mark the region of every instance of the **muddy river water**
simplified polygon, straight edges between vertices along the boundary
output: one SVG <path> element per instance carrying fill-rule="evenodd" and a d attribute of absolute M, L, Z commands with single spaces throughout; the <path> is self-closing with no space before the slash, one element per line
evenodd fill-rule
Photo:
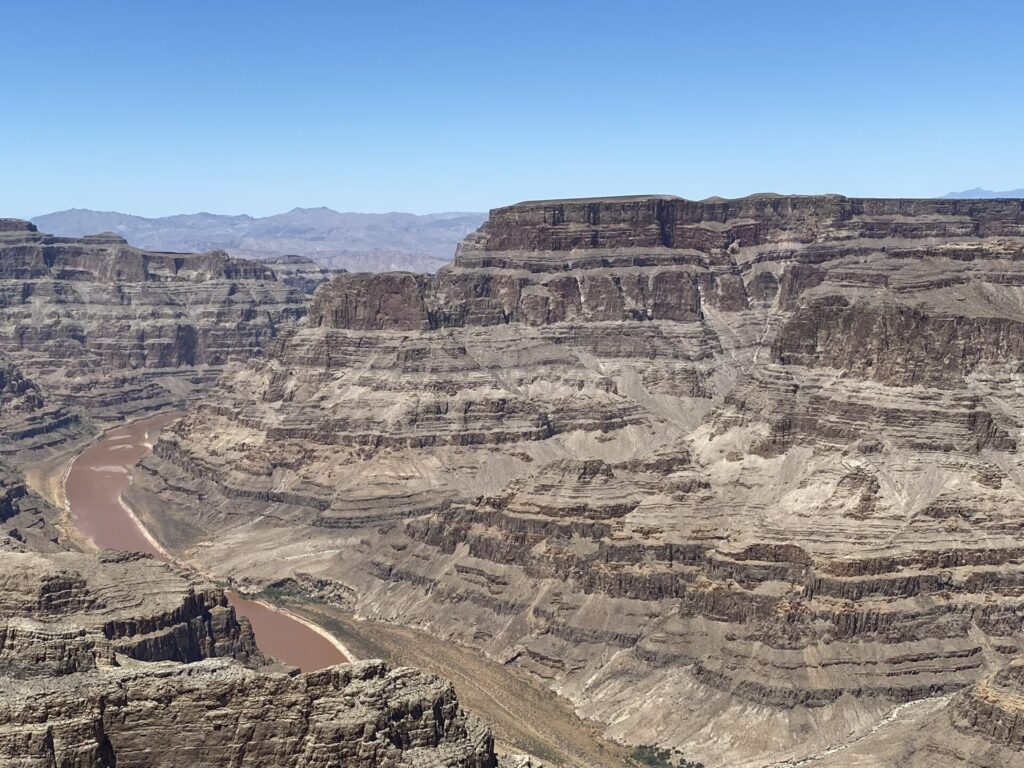
<path fill-rule="evenodd" d="M 161 428 L 176 418 L 180 414 L 163 414 L 109 430 L 74 460 L 65 479 L 64 487 L 72 518 L 77 528 L 101 548 L 144 552 L 168 561 L 171 557 L 148 535 L 121 501 L 121 493 L 130 485 L 132 468 L 152 450 Z M 255 632 L 258 646 L 266 654 L 280 661 L 311 671 L 349 660 L 336 644 L 314 629 L 288 614 L 275 610 L 272 606 L 228 592 L 229 599 L 238 614 L 249 618 Z"/>

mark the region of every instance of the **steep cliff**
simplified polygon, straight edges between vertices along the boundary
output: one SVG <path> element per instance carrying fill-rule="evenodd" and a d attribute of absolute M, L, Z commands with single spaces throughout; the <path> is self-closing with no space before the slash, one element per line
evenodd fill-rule
<path fill-rule="evenodd" d="M 30 454 L 80 439 L 92 433 L 91 427 L 78 412 L 66 406 L 50 404 L 38 385 L 25 376 L 19 367 L 0 353 L 0 456 L 11 456 L 23 453 Z"/>
<path fill-rule="evenodd" d="M 438 275 L 344 275 L 317 290 L 306 326 L 281 333 L 264 359 L 233 367 L 162 441 L 137 475 L 132 499 L 171 546 L 218 542 L 190 553 L 240 580 L 333 585 L 337 603 L 367 616 L 417 625 L 467 644 L 545 682 L 620 739 L 677 746 L 710 765 L 755 765 L 810 756 L 864 734 L 900 705 L 967 690 L 1004 668 L 1024 643 L 1020 522 L 1024 303 L 1024 201 L 885 200 L 768 196 L 691 202 L 668 196 L 526 203 L 497 210 Z M 993 743 L 982 726 L 977 744 Z"/>
<path fill-rule="evenodd" d="M 22 551 L 31 550 L 44 552 L 65 550 L 55 525 L 58 513 L 44 501 L 30 491 L 20 473 L 7 463 L 0 461 L 0 550 Z"/>
<path fill-rule="evenodd" d="M 60 409 L 70 409 L 102 418 L 114 418 L 144 410 L 165 407 L 210 384 L 225 363 L 251 359 L 283 328 L 293 325 L 306 311 L 302 291 L 279 281 L 268 267 L 215 252 L 203 254 L 176 254 L 149 252 L 130 247 L 122 238 L 108 233 L 76 239 L 44 235 L 28 222 L 3 218 L 0 231 L 0 352 L 36 385 L 50 410 L 37 417 L 40 429 L 53 435 L 62 419 Z M 31 449 L 42 447 L 36 434 L 17 442 Z"/>
<path fill-rule="evenodd" d="M 69 552 L 56 527 L 59 513 L 31 492 L 14 465 L 0 464 L 0 764 L 23 768 L 168 767 L 189 764 L 208 766 L 383 766 L 489 768 L 495 763 L 491 733 L 461 710 L 451 684 L 409 669 L 390 670 L 379 662 L 344 665 L 306 676 L 267 666 L 247 621 L 238 619 L 221 589 L 193 581 L 148 557 L 105 552 L 98 555 Z M 0 455 L 16 465 L 82 441 L 95 430 L 88 417 L 111 418 L 166 406 L 211 383 L 224 363 L 250 359 L 283 328 L 294 324 L 306 311 L 302 296 L 262 266 L 213 254 L 192 256 L 139 252 L 112 235 L 73 240 L 47 237 L 21 222 L 0 219 Z"/>
<path fill-rule="evenodd" d="M 265 667 L 247 622 L 238 620 L 220 588 L 189 582 L 171 569 L 145 556 L 107 553 L 101 555 L 0 553 L 0 725 L 0 757 L 5 765 L 36 768 L 58 765 L 73 768 L 168 768 L 189 764 L 208 766 L 306 766 L 494 768 L 493 744 L 489 732 L 460 709 L 450 684 L 409 669 L 390 670 L 380 662 L 342 665 L 302 675 Z"/>

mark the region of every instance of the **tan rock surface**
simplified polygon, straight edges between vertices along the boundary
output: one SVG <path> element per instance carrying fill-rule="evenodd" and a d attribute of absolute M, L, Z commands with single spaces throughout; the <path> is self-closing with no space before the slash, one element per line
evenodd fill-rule
<path fill-rule="evenodd" d="M 133 248 L 118 236 L 109 233 L 81 238 L 62 238 L 40 233 L 28 222 L 4 218 L 0 228 L 0 391 L 17 385 L 23 389 L 18 420 L 0 413 L 0 451 L 11 453 L 53 448 L 81 434 L 80 415 L 115 420 L 149 410 L 166 408 L 211 384 L 224 364 L 256 356 L 281 329 L 292 325 L 305 314 L 307 301 L 301 290 L 279 281 L 272 270 L 253 261 L 230 258 L 223 251 L 200 254 L 159 253 Z M 28 381 L 34 390 L 26 390 L 20 381 Z"/>
<path fill-rule="evenodd" d="M 0 456 L 12 458 L 22 454 L 33 455 L 84 439 L 93 432 L 92 427 L 75 411 L 64 406 L 51 404 L 38 385 L 24 375 L 21 369 L 4 355 L 0 353 Z"/>
<path fill-rule="evenodd" d="M 410 669 L 388 669 L 381 661 L 346 664 L 307 674 L 256 667 L 264 663 L 247 622 L 237 620 L 221 589 L 190 582 L 170 567 L 142 555 L 0 553 L 0 759 L 6 767 L 35 768 L 58 765 L 70 768 L 170 768 L 184 765 L 221 766 L 325 766 L 437 768 L 491 768 L 495 765 L 491 733 L 460 709 L 451 684 Z"/>
<path fill-rule="evenodd" d="M 676 746 L 710 765 L 764 765 L 807 758 L 865 735 L 898 705 L 967 690 L 1000 671 L 1022 648 L 1021 463 L 1024 204 L 1019 201 L 876 200 L 758 196 L 741 200 L 696 202 L 664 197 L 528 203 L 501 209 L 461 247 L 453 265 L 430 279 L 411 275 L 343 276 L 317 291 L 307 326 L 283 332 L 264 360 L 232 368 L 165 438 L 137 475 L 131 500 L 165 542 L 253 587 L 287 583 L 370 617 L 415 625 L 473 647 L 550 685 L 619 739 Z M 968 727 L 977 744 L 991 744 L 995 710 Z"/>

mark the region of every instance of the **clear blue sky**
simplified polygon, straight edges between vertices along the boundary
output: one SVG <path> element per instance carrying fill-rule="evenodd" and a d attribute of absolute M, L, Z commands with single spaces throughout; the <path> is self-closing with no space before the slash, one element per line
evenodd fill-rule
<path fill-rule="evenodd" d="M 507 0 L 503 2 L 233 2 L 0 0 L 0 214 L 27 217 L 71 206 L 154 215 L 200 211 L 264 215 L 304 205 L 363 211 L 481 210 L 523 199 L 656 192 L 692 197 L 737 196 L 760 191 L 929 196 L 978 185 L 993 189 L 1024 187 L 1024 3 L 1007 1 L 713 2 Z"/>

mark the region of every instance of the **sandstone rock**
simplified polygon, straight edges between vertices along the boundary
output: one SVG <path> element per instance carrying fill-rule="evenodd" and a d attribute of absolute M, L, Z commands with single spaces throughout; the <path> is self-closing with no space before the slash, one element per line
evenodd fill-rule
<path fill-rule="evenodd" d="M 344 269 L 334 269 L 323 266 L 309 257 L 297 255 L 282 255 L 261 260 L 262 264 L 271 269 L 280 281 L 307 294 L 312 295 L 319 286 L 344 273 Z"/>
<path fill-rule="evenodd" d="M 873 729 L 859 738 L 828 752 L 810 758 L 801 764 L 814 768 L 997 768 L 1024 765 L 1024 751 L 1021 746 L 1020 724 L 1023 713 L 1020 680 L 1020 660 L 1015 660 L 990 677 L 955 695 L 909 703 L 896 708 Z"/>
<path fill-rule="evenodd" d="M 61 543 L 59 534 L 54 525 L 58 515 L 47 503 L 31 492 L 26 485 L 22 476 L 12 467 L 0 460 L 0 550 L 25 551 L 58 551 L 64 548 Z"/>
<path fill-rule="evenodd" d="M 96 680 L 67 680 L 65 686 L 42 680 L 8 685 L 13 696 L 0 703 L 0 753 L 13 766 L 65 765 L 74 768 L 99 765 L 132 768 L 173 768 L 190 763 L 206 766 L 351 766 L 355 768 L 491 768 L 496 765 L 489 733 L 459 709 L 451 685 L 406 668 L 390 670 L 380 662 L 362 662 L 298 676 L 254 671 L 217 659 L 189 665 L 158 664 L 111 667 L 95 675 Z"/>
<path fill-rule="evenodd" d="M 523 755 L 510 755 L 502 757 L 499 764 L 501 768 L 544 768 L 544 764 L 529 756 Z"/>
<path fill-rule="evenodd" d="M 10 457 L 25 453 L 37 453 L 51 447 L 82 438 L 92 433 L 91 427 L 74 411 L 59 405 L 50 405 L 39 387 L 31 380 L 26 378 L 18 366 L 0 354 L 0 455 Z"/>
<path fill-rule="evenodd" d="M 35 437 L 74 429 L 62 409 L 75 409 L 103 419 L 117 418 L 148 409 L 166 408 L 212 383 L 223 364 L 253 358 L 283 329 L 294 325 L 307 311 L 302 293 L 280 281 L 268 267 L 217 251 L 204 254 L 157 253 L 132 248 L 119 236 L 108 233 L 77 239 L 46 236 L 29 223 L 4 219 L 0 241 L 0 353 L 38 387 L 49 411 L 36 407 L 38 423 L 17 441 L 32 449 L 50 447 Z"/>
<path fill-rule="evenodd" d="M 33 768 L 57 765 L 72 767 L 169 768 L 189 764 L 208 766 L 377 766 L 420 768 L 490 768 L 496 765 L 490 733 L 460 709 L 452 685 L 410 669 L 389 670 L 382 662 L 367 661 L 300 675 L 265 669 L 247 622 L 237 620 L 220 588 L 190 583 L 167 566 L 142 555 L 106 553 L 100 555 L 0 553 L 0 723 L 0 759 L 6 765 Z"/>
<path fill-rule="evenodd" d="M 9 677 L 49 677 L 88 671 L 117 663 L 118 655 L 141 661 L 191 662 L 214 657 L 236 658 L 251 663 L 263 662 L 247 622 L 237 620 L 222 590 L 206 585 L 192 585 L 165 565 L 144 555 L 121 553 L 86 554 L 21 552 L 0 554 L 0 616 L 6 640 L 0 645 L 0 674 Z"/>
<path fill-rule="evenodd" d="M 429 280 L 424 276 L 402 273 L 390 273 L 376 274 L 358 273 L 337 278 L 317 293 L 310 310 L 311 325 L 360 330 L 425 330 L 429 325 L 424 299 Z"/>
<path fill-rule="evenodd" d="M 264 359 L 231 366 L 211 393 L 166 435 L 138 474 L 129 495 L 170 545 L 188 548 L 208 566 L 255 584 L 321 578 L 363 616 L 412 624 L 474 647 L 550 685 L 621 740 L 677 747 L 710 766 L 809 758 L 862 733 L 896 707 L 965 692 L 997 673 L 1024 643 L 1024 554 L 1018 510 L 1024 498 L 1020 289 L 1024 282 L 1024 202 L 769 196 L 699 202 L 657 197 L 526 203 L 497 210 L 436 277 L 343 275 L 317 291 L 309 324 L 280 335 Z M 977 729 L 978 744 L 995 745 L 1007 726 Z"/>

